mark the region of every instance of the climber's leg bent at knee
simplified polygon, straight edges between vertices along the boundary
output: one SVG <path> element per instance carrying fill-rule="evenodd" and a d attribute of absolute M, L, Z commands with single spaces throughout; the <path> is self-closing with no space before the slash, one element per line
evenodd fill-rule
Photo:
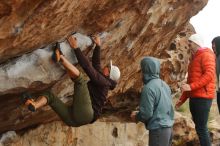
<path fill-rule="evenodd" d="M 92 104 L 87 85 L 87 81 L 84 76 L 80 73 L 80 75 L 76 78 L 75 79 L 71 78 L 74 82 L 74 90 L 73 101 L 71 105 L 67 105 L 64 103 L 50 92 L 49 91 L 42 94 L 38 96 L 38 98 L 34 101 L 32 103 L 35 109 L 36 110 L 47 104 L 56 112 L 63 122 L 64 121 L 67 125 L 71 126 L 76 127 L 88 124 L 92 121 L 94 116 L 94 112 L 92 106 Z"/>
<path fill-rule="evenodd" d="M 67 71 L 71 79 L 72 79 L 74 83 L 75 81 L 74 88 L 73 102 L 71 106 L 72 118 L 73 118 L 75 122 L 77 122 L 79 126 L 82 125 L 90 123 L 93 119 L 93 110 L 91 101 L 87 85 L 87 81 L 85 78 L 74 65 L 69 62 L 65 57 L 58 46 L 55 50 L 54 54 L 56 55 L 59 60 Z"/>
<path fill-rule="evenodd" d="M 72 115 L 71 107 L 68 105 L 67 105 L 60 100 L 60 99 L 55 96 L 50 92 L 46 92 L 41 95 L 42 96 L 46 98 L 47 98 L 47 102 L 50 107 L 56 112 L 63 122 L 65 122 L 67 125 L 76 127 L 77 126 L 79 125 L 73 120 Z"/>
<path fill-rule="evenodd" d="M 73 103 L 69 106 L 64 103 L 50 92 L 46 92 L 42 94 L 38 97 L 36 101 L 31 101 L 32 104 L 35 110 L 47 104 L 49 104 L 51 107 L 66 124 L 70 126 L 77 127 L 82 125 L 89 124 L 92 120 L 93 122 L 94 113 L 90 96 L 89 91 L 87 86 L 87 82 L 85 78 L 74 65 L 69 62 L 65 57 L 61 51 L 58 44 L 56 44 L 52 58 L 55 62 L 60 62 L 64 66 L 68 73 L 71 78 L 75 84 L 74 83 L 74 88 Z"/>
<path fill-rule="evenodd" d="M 43 96 L 47 98 L 47 102 L 52 108 L 67 125 L 75 127 L 81 126 L 87 124 L 89 124 L 93 119 L 93 114 L 94 114 L 90 97 L 87 85 L 87 82 L 81 73 L 80 74 L 77 78 L 73 79 L 71 78 L 74 82 L 74 90 L 73 101 L 71 105 L 69 106 L 62 102 L 59 98 L 55 97 L 52 93 L 49 92 L 42 95 Z"/>
<path fill-rule="evenodd" d="M 91 99 L 87 85 L 87 81 L 83 74 L 81 72 L 78 78 L 72 79 L 74 83 L 74 89 L 73 102 L 71 106 L 73 115 L 73 119 L 78 123 L 81 125 L 84 125 L 92 122 L 94 117 L 94 112 L 92 107 L 92 103 Z"/>

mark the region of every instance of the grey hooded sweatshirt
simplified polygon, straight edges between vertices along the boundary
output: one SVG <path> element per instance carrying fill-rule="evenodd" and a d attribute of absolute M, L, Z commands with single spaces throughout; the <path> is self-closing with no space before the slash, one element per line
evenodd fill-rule
<path fill-rule="evenodd" d="M 172 127 L 174 122 L 174 113 L 172 103 L 171 91 L 169 87 L 164 81 L 160 79 L 159 75 L 160 71 L 160 64 L 159 60 L 153 57 L 145 57 L 141 62 L 141 68 L 143 75 L 143 79 L 144 85 L 141 93 L 140 106 L 139 112 L 137 114 L 136 119 L 141 122 L 145 123 L 146 129 L 151 130 L 167 127 Z"/>

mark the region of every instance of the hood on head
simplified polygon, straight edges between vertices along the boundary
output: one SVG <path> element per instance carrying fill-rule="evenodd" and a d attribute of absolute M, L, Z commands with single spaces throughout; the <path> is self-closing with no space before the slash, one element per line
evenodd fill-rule
<path fill-rule="evenodd" d="M 144 83 L 146 83 L 150 80 L 155 78 L 159 78 L 160 70 L 160 62 L 157 58 L 151 57 L 144 57 L 141 61 L 141 71 L 142 69 Z"/>

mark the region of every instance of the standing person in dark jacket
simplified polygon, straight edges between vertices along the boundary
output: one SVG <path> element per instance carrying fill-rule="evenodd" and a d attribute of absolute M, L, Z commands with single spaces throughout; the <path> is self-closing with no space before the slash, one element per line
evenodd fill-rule
<path fill-rule="evenodd" d="M 217 85 L 216 83 L 217 97 L 217 101 L 219 113 L 220 113 L 220 36 L 215 37 L 212 41 L 212 48 L 215 54 L 216 58 L 216 75 L 217 79 L 216 81 Z"/>
<path fill-rule="evenodd" d="M 139 111 L 133 111 L 131 114 L 131 119 L 136 122 L 140 121 L 144 123 L 147 130 L 148 128 L 149 131 L 149 146 L 170 146 L 172 143 L 172 129 L 174 121 L 174 113 L 172 103 L 171 91 L 169 86 L 162 80 L 161 80 L 159 76 L 160 72 L 160 64 L 159 60 L 153 57 L 145 57 L 141 62 L 141 68 L 143 75 L 143 80 L 144 84 L 143 88 L 141 92 L 141 97 L 140 102 Z"/>
<path fill-rule="evenodd" d="M 26 104 L 28 104 L 30 110 L 34 111 L 39 108 L 48 103 L 52 108 L 67 125 L 71 126 L 76 127 L 94 122 L 101 114 L 103 105 L 106 101 L 107 95 L 109 90 L 113 90 L 116 86 L 117 82 L 120 77 L 120 71 L 118 67 L 113 65 L 110 60 L 110 67 L 105 67 L 101 72 L 100 59 L 100 47 L 101 43 L 99 37 L 93 37 L 96 46 L 93 52 L 92 63 L 89 62 L 88 58 L 84 56 L 84 55 L 78 47 L 77 45 L 77 41 L 75 37 L 70 36 L 68 39 L 69 44 L 73 49 L 77 58 L 79 63 L 89 78 L 91 80 L 87 81 L 83 74 L 63 56 L 58 45 L 55 50 L 55 58 L 57 62 L 61 62 L 67 71 L 74 83 L 74 88 L 73 103 L 69 106 L 63 103 L 60 99 L 56 97 L 50 92 L 43 94 L 35 101 L 27 100 Z"/>

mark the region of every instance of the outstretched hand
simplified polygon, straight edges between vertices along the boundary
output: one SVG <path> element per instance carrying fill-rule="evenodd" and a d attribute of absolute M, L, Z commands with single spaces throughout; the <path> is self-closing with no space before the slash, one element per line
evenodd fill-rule
<path fill-rule="evenodd" d="M 76 37 L 72 36 L 69 36 L 67 39 L 71 47 L 74 49 L 78 48 L 77 40 Z"/>

